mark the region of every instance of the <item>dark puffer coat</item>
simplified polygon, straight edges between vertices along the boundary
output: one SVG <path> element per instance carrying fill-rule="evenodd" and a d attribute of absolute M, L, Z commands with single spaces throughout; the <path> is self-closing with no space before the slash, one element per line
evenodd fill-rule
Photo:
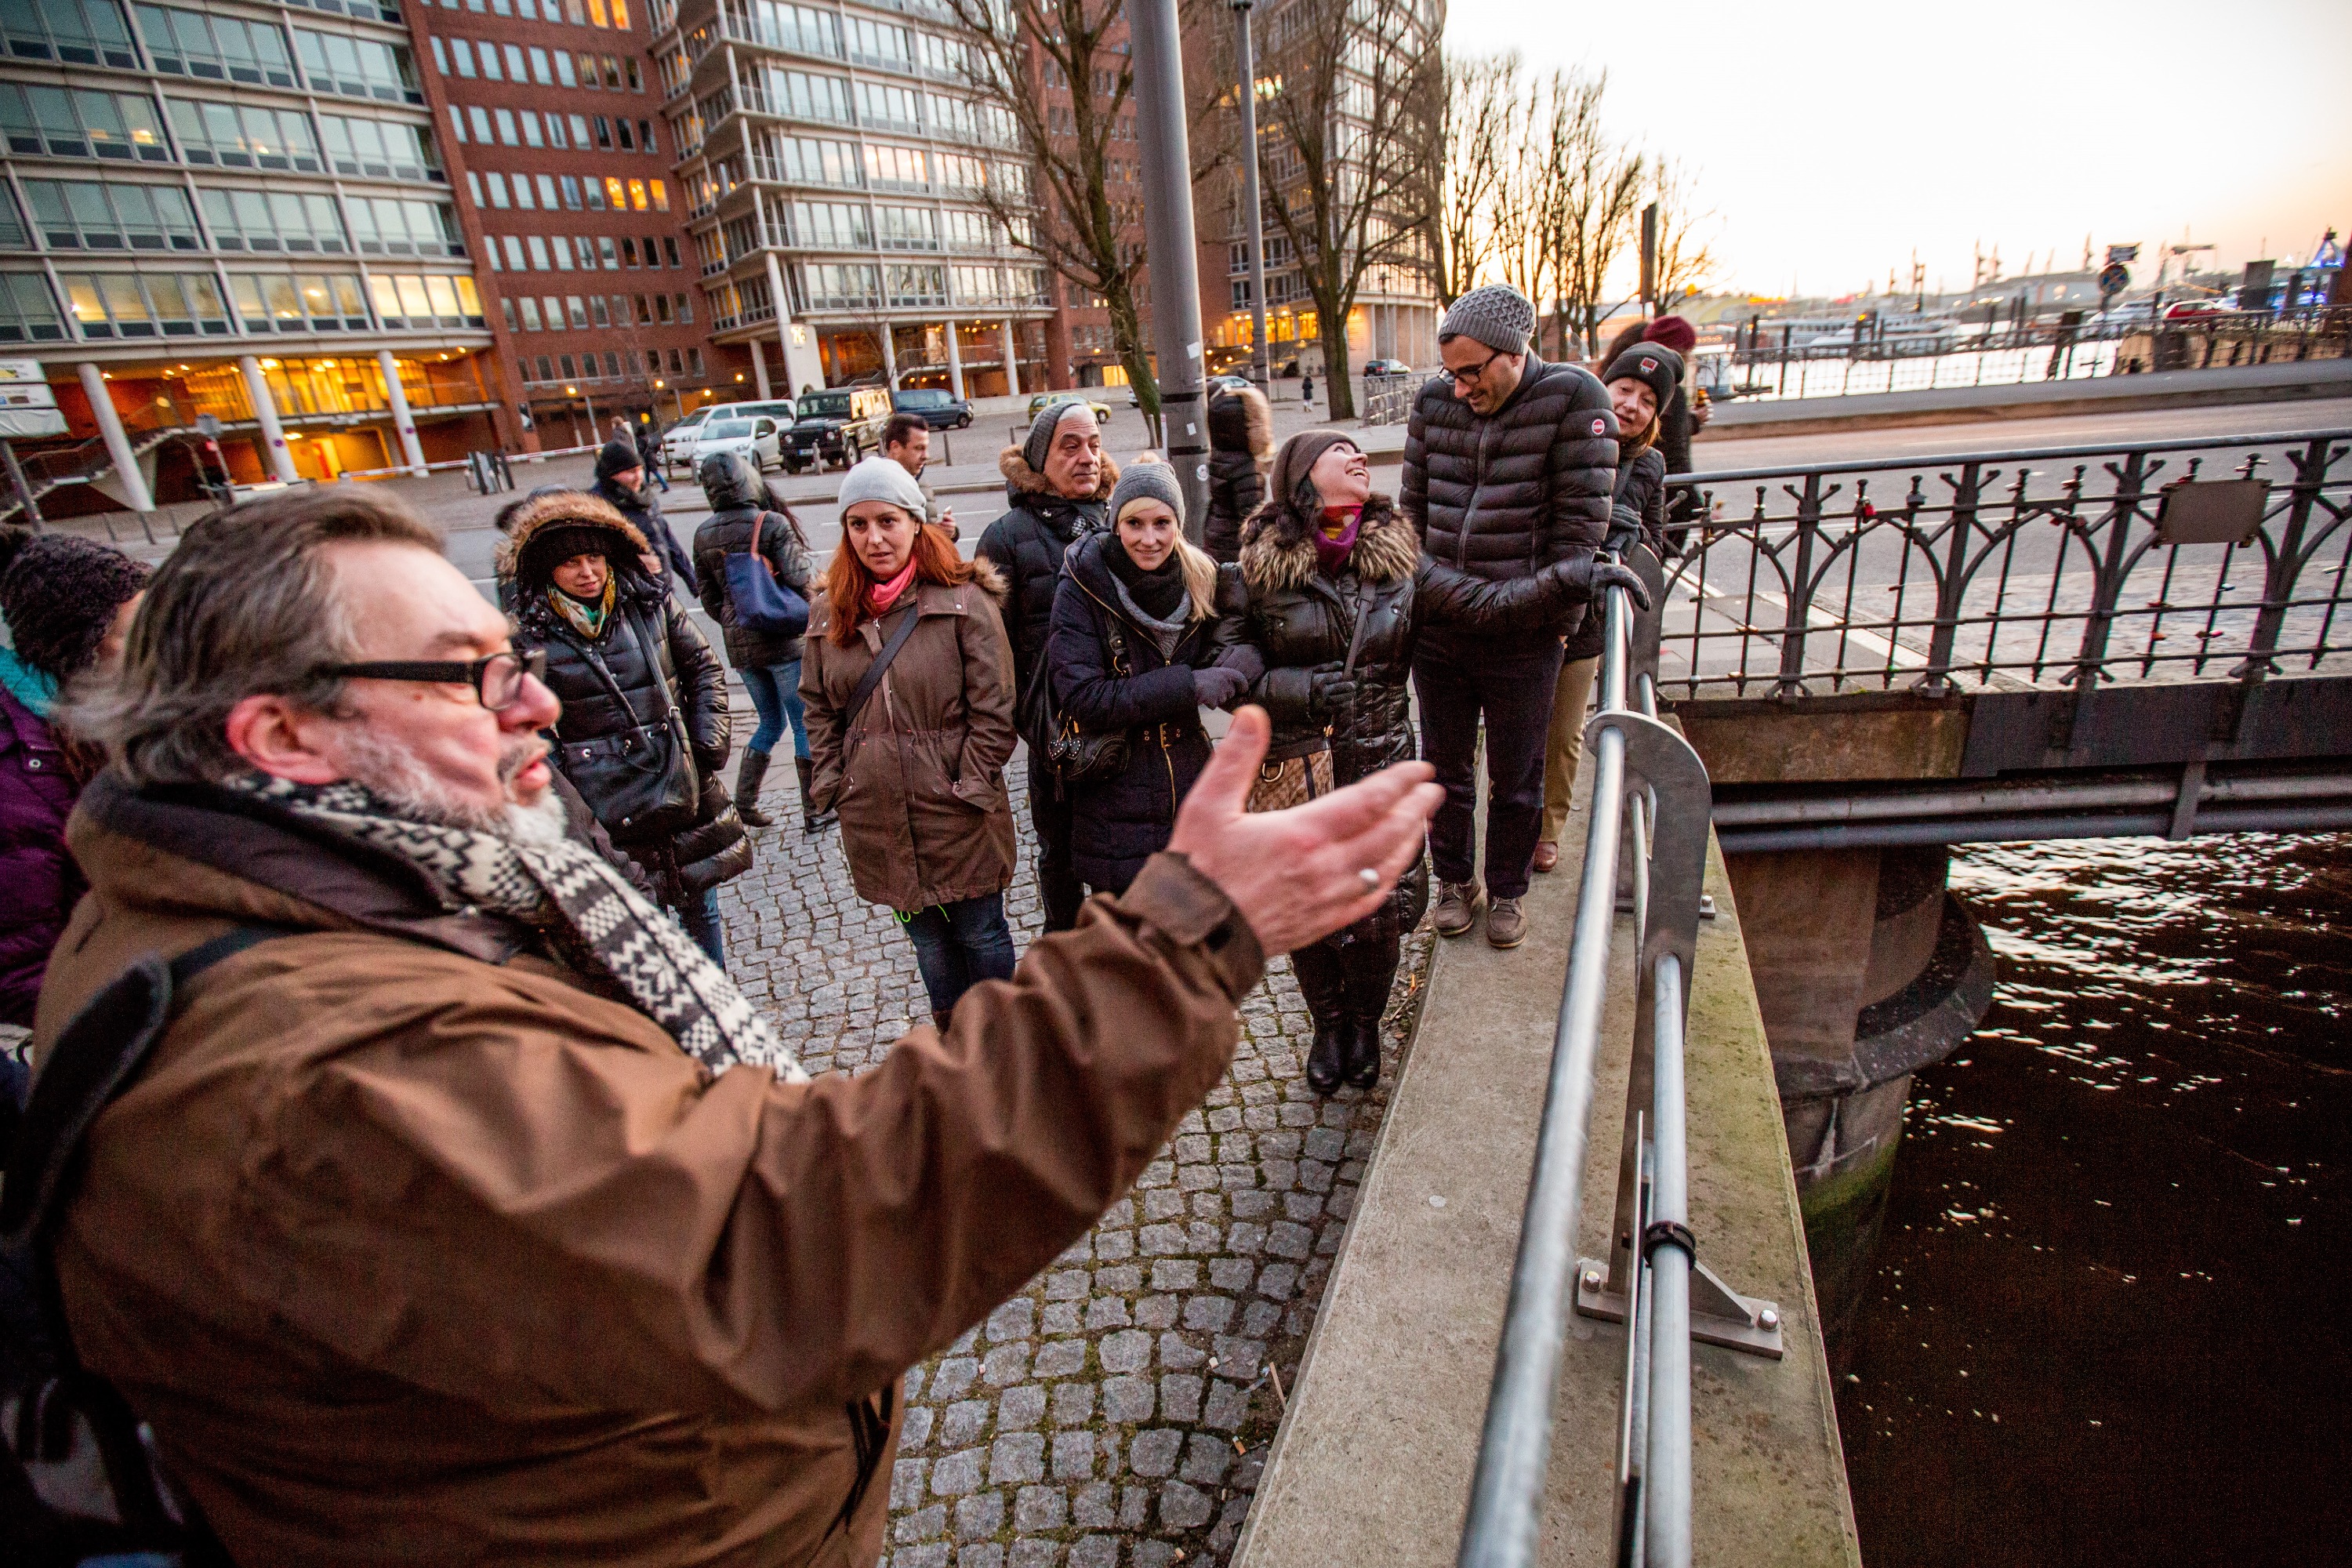
<path fill-rule="evenodd" d="M 1655 444 L 1633 454 L 1620 465 L 1606 548 L 1621 553 L 1637 542 L 1645 543 L 1664 560 L 1665 552 L 1665 461 Z M 1566 642 L 1564 658 L 1570 661 L 1599 657 L 1602 650 L 1604 628 L 1603 616 L 1592 613 Z"/>
<path fill-rule="evenodd" d="M 1209 508 L 1203 529 L 1203 549 L 1222 565 L 1238 559 L 1242 526 L 1265 500 L 1265 472 L 1274 451 L 1270 409 L 1265 397 L 1254 388 L 1222 390 L 1209 405 L 1208 420 L 1211 440 Z"/>
<path fill-rule="evenodd" d="M 578 494 L 556 494 L 526 505 L 515 519 L 499 573 L 513 584 L 514 644 L 548 652 L 547 683 L 564 705 L 553 736 L 555 760 L 621 849 L 635 860 L 673 907 L 750 868 L 751 846 L 719 774 L 731 747 L 724 670 L 700 634 L 661 582 L 646 576 L 639 558 L 646 547 L 643 534 L 607 508 Z M 635 761 L 598 744 L 643 725 L 659 725 L 666 686 L 689 743 L 669 751 L 669 765 L 693 773 L 697 805 L 691 822 L 647 829 L 615 818 L 604 805 Z M 552 563 L 530 559 L 530 544 L 541 531 L 558 526 L 596 529 L 611 538 L 606 555 L 618 584 L 615 607 L 593 642 L 576 630 L 546 599 Z"/>
<path fill-rule="evenodd" d="M 1433 559 L 1479 578 L 1496 582 L 1532 575 L 1544 567 L 1595 550 L 1605 542 L 1617 462 L 1617 426 L 1604 387 L 1591 374 L 1573 365 L 1542 362 L 1530 354 L 1514 394 L 1491 416 L 1478 416 L 1437 377 L 1421 390 L 1410 416 L 1399 504 Z M 1550 623 L 1504 634 L 1515 645 L 1575 630 L 1584 617 L 1581 603 L 1565 603 Z"/>
<path fill-rule="evenodd" d="M 1350 784 L 1417 753 L 1410 710 L 1409 674 L 1423 629 L 1436 625 L 1487 636 L 1552 616 L 1571 595 L 1556 570 L 1505 582 L 1484 582 L 1422 554 L 1411 526 L 1388 499 L 1375 494 L 1362 510 L 1358 541 L 1346 568 L 1334 577 L 1321 569 L 1308 521 L 1288 502 L 1269 502 L 1245 526 L 1239 570 L 1247 592 L 1241 637 L 1262 656 L 1266 669 L 1251 694 L 1267 710 L 1275 730 L 1269 756 L 1297 755 L 1328 744 L 1336 784 Z M 1395 919 L 1401 931 L 1417 922 L 1427 901 L 1425 862 L 1415 861 L 1390 904 L 1370 920 Z M 1319 708 L 1314 700 L 1315 676 L 1345 668 L 1352 647 L 1355 696 L 1339 710 Z"/>
<path fill-rule="evenodd" d="M 694 565 L 667 522 L 648 478 L 640 490 L 633 491 L 609 479 L 596 480 L 589 493 L 612 507 L 649 542 L 666 567 L 669 580 L 667 585 L 672 592 L 681 590 L 689 595 L 698 594 L 700 587 Z"/>
<path fill-rule="evenodd" d="M 1213 665 L 1239 635 L 1234 618 L 1222 614 L 1190 621 L 1171 651 L 1165 653 L 1122 591 L 1105 555 L 1121 548 L 1114 533 L 1098 531 L 1080 539 L 1069 551 L 1055 603 L 1046 656 L 1059 712 L 1091 733 L 1129 732 L 1128 766 L 1115 777 L 1071 786 L 1073 864 L 1080 879 L 1095 890 L 1124 891 L 1145 860 L 1166 847 L 1179 805 L 1207 763 L 1211 748 L 1194 696 L 1192 670 Z M 1114 666 L 1108 629 L 1117 625 L 1122 653 Z"/>
<path fill-rule="evenodd" d="M 1044 656 L 1065 552 L 1080 535 L 1107 527 L 1107 505 L 1118 468 L 1106 454 L 1095 494 L 1075 501 L 1056 495 L 1043 475 L 1028 465 L 1018 444 L 1005 447 L 1000 458 L 1000 469 L 1007 480 L 1008 510 L 989 524 L 975 551 L 996 566 L 1007 586 L 1003 616 L 1013 659 L 1017 707 Z"/>
<path fill-rule="evenodd" d="M 803 639 L 755 632 L 738 626 L 726 578 L 724 555 L 751 551 L 756 529 L 759 548 L 779 581 L 811 598 L 811 553 L 799 522 L 789 511 L 772 510 L 768 489 L 747 460 L 731 453 L 707 458 L 697 473 L 714 512 L 695 531 L 692 552 L 703 609 L 720 626 L 727 658 L 735 668 L 763 668 L 796 662 L 803 658 Z"/>
<path fill-rule="evenodd" d="M 51 726 L 5 688 L 0 688 L 0 884 L 7 892 L 0 900 L 0 1022 L 30 1027 L 48 957 L 85 884 L 66 844 L 64 828 L 79 791 L 64 750 Z"/>

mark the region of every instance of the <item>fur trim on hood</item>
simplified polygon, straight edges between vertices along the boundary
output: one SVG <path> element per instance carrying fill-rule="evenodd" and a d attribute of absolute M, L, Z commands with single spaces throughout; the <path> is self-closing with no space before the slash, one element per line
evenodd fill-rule
<path fill-rule="evenodd" d="M 1213 448 L 1219 451 L 1245 452 L 1255 458 L 1262 472 L 1269 466 L 1275 448 L 1270 405 L 1265 396 L 1255 388 L 1229 388 L 1221 391 L 1209 404 L 1208 421 Z"/>
<path fill-rule="evenodd" d="M 615 568 L 625 576 L 642 575 L 639 559 L 652 549 L 644 533 L 606 501 L 582 492 L 562 491 L 523 503 L 513 511 L 508 536 L 499 545 L 496 560 L 496 573 L 500 583 L 515 584 L 521 562 L 532 540 L 551 529 L 564 526 L 609 531 L 618 535 L 614 550 Z"/>
<path fill-rule="evenodd" d="M 1011 584 L 994 563 L 985 556 L 976 556 L 969 563 L 973 569 L 971 582 L 988 595 L 1001 609 L 1009 597 Z"/>
<path fill-rule="evenodd" d="M 1000 457 L 1000 470 L 1011 489 L 1021 493 L 1050 496 L 1055 493 L 1046 478 L 1027 462 L 1021 445 L 1017 443 L 1004 447 Z M 1120 470 L 1108 453 L 1104 453 L 1101 459 L 1101 470 L 1097 489 L 1091 496 L 1078 499 L 1107 503 Z"/>
<path fill-rule="evenodd" d="M 1244 579 L 1253 592 L 1276 592 L 1300 587 L 1320 571 L 1309 523 L 1294 508 L 1270 501 L 1244 522 L 1238 564 Z M 1386 584 L 1412 576 L 1419 565 L 1420 543 L 1409 521 L 1386 497 L 1375 494 L 1365 502 L 1350 564 L 1365 582 Z"/>

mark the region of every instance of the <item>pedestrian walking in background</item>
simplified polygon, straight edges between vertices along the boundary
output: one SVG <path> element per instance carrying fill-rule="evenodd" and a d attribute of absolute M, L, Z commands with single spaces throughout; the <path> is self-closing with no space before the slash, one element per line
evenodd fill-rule
<path fill-rule="evenodd" d="M 614 414 L 608 437 L 610 440 L 626 443 L 635 448 L 635 435 L 628 421 L 624 415 Z"/>
<path fill-rule="evenodd" d="M 857 896 L 897 910 L 912 943 L 935 1021 L 944 1030 L 958 1000 L 976 983 L 1011 978 L 1015 954 L 1002 897 L 1015 870 L 1015 836 L 1003 771 L 1015 746 L 1012 657 L 999 607 L 1005 592 L 1003 576 L 987 558 L 963 562 L 943 532 L 923 523 L 921 492 L 901 466 L 877 456 L 859 463 L 845 477 L 839 497 L 844 537 L 832 560 L 805 646 L 800 690 L 807 707 L 816 807 L 839 813 L 842 847 Z"/>
<path fill-rule="evenodd" d="M 1334 430 L 1300 432 L 1285 442 L 1270 472 L 1270 498 L 1245 527 L 1239 570 L 1247 593 L 1241 634 L 1260 662 L 1251 699 L 1265 706 L 1275 725 L 1265 769 L 1267 804 L 1329 793 L 1416 754 L 1407 681 L 1418 643 L 1433 626 L 1491 635 L 1547 619 L 1629 575 L 1585 552 L 1526 576 L 1491 583 L 1427 557 L 1404 515 L 1371 488 L 1369 460 L 1350 438 Z M 1381 1026 L 1400 959 L 1402 936 L 1419 921 L 1427 904 L 1427 873 L 1416 863 L 1378 910 L 1320 942 L 1293 951 L 1293 966 L 1316 1028 L 1306 1073 L 1317 1093 L 1375 1085 L 1381 1067 Z"/>
<path fill-rule="evenodd" d="M 1149 858 L 1166 847 L 1180 805 L 1211 754 L 1199 710 L 1231 707 L 1248 688 L 1246 674 L 1217 663 L 1235 640 L 1236 622 L 1218 608 L 1218 563 L 1183 539 L 1183 499 L 1171 466 L 1147 458 L 1127 467 L 1110 495 L 1111 530 L 1085 535 L 1070 547 L 1053 608 L 1045 670 L 1054 714 L 1104 749 L 1104 764 L 1091 776 L 1064 780 L 1071 802 L 1073 868 L 1091 892 L 1123 892 Z"/>
<path fill-rule="evenodd" d="M 1612 518 L 1604 548 L 1620 556 L 1638 543 L 1664 559 L 1665 464 L 1658 449 L 1659 411 L 1673 396 L 1682 373 L 1681 357 L 1654 344 L 1636 343 L 1607 366 L 1604 381 L 1619 426 L 1619 464 L 1612 497 Z M 1545 805 L 1532 867 L 1538 874 L 1555 869 L 1580 763 L 1584 716 L 1603 649 L 1606 616 L 1596 605 L 1580 628 L 1564 641 L 1562 668 L 1555 687 L 1545 767 Z"/>
<path fill-rule="evenodd" d="M 1223 388 L 1215 393 L 1209 405 L 1208 423 L 1211 440 L 1209 508 L 1203 529 L 1203 548 L 1221 565 L 1237 560 L 1242 526 L 1265 499 L 1264 475 L 1274 451 L 1270 406 L 1256 388 Z"/>
<path fill-rule="evenodd" d="M 590 493 L 614 509 L 649 542 L 648 574 L 662 578 L 668 592 L 697 595 L 700 587 L 692 562 L 678 543 L 663 515 L 658 500 L 646 489 L 646 468 L 632 440 L 617 437 L 601 448 L 594 466 L 594 481 Z"/>
<path fill-rule="evenodd" d="M 148 571 L 118 551 L 75 536 L 0 526 L 0 621 L 5 621 L 12 646 L 0 648 L 0 1023 L 29 1027 L 47 960 L 85 884 L 66 844 L 65 823 L 94 763 L 87 749 L 71 744 L 53 722 L 60 688 L 86 671 L 108 668 L 117 662 Z M 0 1094 L 24 1087 L 13 1060 L 0 1055 Z M 11 1114 L 20 1096 L 11 1096 L 0 1110 Z"/>
<path fill-rule="evenodd" d="M 727 958 L 716 889 L 751 865 L 752 847 L 720 775 L 732 746 L 724 670 L 687 614 L 644 563 L 648 544 L 635 527 L 598 499 L 564 491 L 527 506 L 513 520 L 500 575 L 511 579 L 515 645 L 546 653 L 545 683 L 563 704 L 553 731 L 555 759 L 618 847 L 635 860 L 702 951 L 723 971 Z"/>
<path fill-rule="evenodd" d="M 1530 351 L 1533 305 L 1509 286 L 1493 285 L 1466 292 L 1444 314 L 1438 335 L 1444 369 L 1421 389 L 1409 418 L 1400 505 L 1434 560 L 1494 583 L 1529 576 L 1554 563 L 1590 557 L 1606 538 L 1616 464 L 1615 421 L 1601 382 L 1578 366 L 1543 362 Z M 1440 627 L 1421 639 L 1412 666 L 1427 754 L 1448 797 L 1433 821 L 1430 849 L 1440 885 L 1433 921 L 1443 936 L 1468 932 L 1486 900 L 1486 938 L 1495 947 L 1516 947 L 1527 932 L 1521 905 L 1540 827 L 1545 751 L 1564 637 L 1582 625 L 1584 605 L 1571 604 L 1502 630 L 1482 633 Z M 1483 886 L 1474 861 L 1476 760 L 1483 719 L 1488 789 Z"/>
<path fill-rule="evenodd" d="M 1035 729 L 1033 685 L 1044 665 L 1054 600 L 1066 551 L 1082 533 L 1107 527 L 1107 503 L 1119 471 L 1101 448 L 1100 432 L 1090 406 L 1081 400 L 1047 405 L 1021 442 L 1003 449 L 999 468 L 1006 479 L 1008 510 L 989 525 L 978 543 L 977 555 L 993 563 L 1008 586 L 1003 616 L 1011 645 L 1019 721 Z M 1075 923 L 1085 893 L 1071 862 L 1071 810 L 1045 756 L 1049 735 L 1027 731 L 1030 816 L 1038 844 L 1036 879 L 1046 931 L 1067 930 Z"/>
<path fill-rule="evenodd" d="M 1302 373 L 1301 384 L 1301 396 L 1302 405 L 1311 405 L 1314 395 L 1314 380 L 1312 373 Z"/>
<path fill-rule="evenodd" d="M 747 826 L 766 827 L 774 822 L 758 805 L 772 751 L 790 724 L 804 832 L 813 834 L 820 825 L 810 801 L 811 764 L 804 712 L 798 688 L 804 643 L 801 635 L 746 626 L 730 584 L 726 562 L 729 555 L 751 555 L 774 582 L 792 590 L 804 604 L 813 596 L 811 555 L 802 526 L 788 510 L 775 509 L 753 464 L 739 453 L 719 452 L 702 458 L 696 476 L 713 513 L 697 529 L 692 546 L 703 608 L 719 624 L 728 660 L 743 680 L 758 715 L 758 725 L 743 751 L 733 792 L 737 812 Z"/>
<path fill-rule="evenodd" d="M 901 465 L 917 481 L 925 503 L 927 522 L 944 531 L 951 540 L 961 537 L 950 507 L 942 507 L 931 487 L 922 482 L 922 476 L 928 465 L 931 442 L 931 430 L 928 419 L 921 415 L 902 411 L 894 413 L 885 426 L 881 455 Z"/>
<path fill-rule="evenodd" d="M 671 489 L 662 451 L 661 432 L 655 421 L 646 416 L 635 427 L 633 442 L 645 472 L 667 494 Z"/>
<path fill-rule="evenodd" d="M 216 961 L 89 1129 L 39 1219 L 72 1350 L 122 1396 L 174 1481 L 238 1564 L 579 1563 L 664 1568 L 692 1559 L 870 1566 L 883 1552 L 904 1373 L 983 1321 L 1095 1226 L 1225 1075 L 1263 960 L 1363 914 L 1417 847 L 1435 791 L 1408 768 L 1307 812 L 1243 816 L 1265 729 L 1245 710 L 1160 857 L 1121 900 L 1092 902 L 1077 932 L 1044 937 L 1013 981 L 967 996 L 948 1037 L 918 1027 L 873 1071 L 809 1079 L 758 1009 L 658 913 L 551 822 L 542 730 L 557 706 L 507 650 L 507 624 L 440 554 L 436 533 L 376 485 L 278 494 L 194 524 L 157 575 L 120 679 L 72 721 L 110 756 L 76 813 L 74 848 L 94 883 L 49 971 L 34 1051 L 61 1083 L 94 1082 L 126 1040 L 63 1027 L 98 996 L 105 1019 L 140 1018 L 116 984 L 141 953 L 182 960 L 218 931 L 258 925 L 268 938 Z"/>

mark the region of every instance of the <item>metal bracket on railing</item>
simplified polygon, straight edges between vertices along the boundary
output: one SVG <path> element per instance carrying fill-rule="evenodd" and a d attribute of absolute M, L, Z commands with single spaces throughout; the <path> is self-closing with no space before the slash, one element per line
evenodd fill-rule
<path fill-rule="evenodd" d="M 1691 1337 L 1696 1341 L 1779 1360 L 1783 1354 L 1781 1318 L 1775 1301 L 1743 1296 L 1729 1287 L 1702 1261 L 1694 1260 L 1691 1285 Z M 1626 1297 L 1607 1289 L 1605 1265 L 1599 1259 L 1580 1257 L 1576 1304 L 1579 1314 L 1602 1321 L 1622 1322 L 1626 1315 Z"/>

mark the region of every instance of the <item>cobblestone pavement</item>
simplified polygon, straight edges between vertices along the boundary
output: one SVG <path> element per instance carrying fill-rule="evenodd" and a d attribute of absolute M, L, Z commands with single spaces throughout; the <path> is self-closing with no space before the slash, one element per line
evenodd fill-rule
<path fill-rule="evenodd" d="M 1297 1365 L 1380 1123 L 1431 940 L 1425 928 L 1409 940 L 1389 1018 L 1382 1087 L 1319 1100 L 1301 1076 L 1311 1029 L 1286 959 L 1241 1005 L 1244 1032 L 1231 1073 L 1099 1226 L 980 1326 L 906 1378 L 907 1417 L 892 1484 L 886 1563 L 892 1568 L 1151 1568 L 1227 1560 L 1254 1489 Z M 759 863 L 722 889 L 732 971 L 754 1001 L 767 1006 L 812 1073 L 867 1068 L 928 1009 L 909 944 L 888 912 L 856 898 L 835 835 L 803 836 L 796 805 L 771 788 L 766 801 L 780 825 L 758 832 Z M 1007 910 L 1023 946 L 1041 927 L 1030 868 L 1024 767 L 1016 760 L 1014 812 L 1023 827 L 1023 862 Z"/>

